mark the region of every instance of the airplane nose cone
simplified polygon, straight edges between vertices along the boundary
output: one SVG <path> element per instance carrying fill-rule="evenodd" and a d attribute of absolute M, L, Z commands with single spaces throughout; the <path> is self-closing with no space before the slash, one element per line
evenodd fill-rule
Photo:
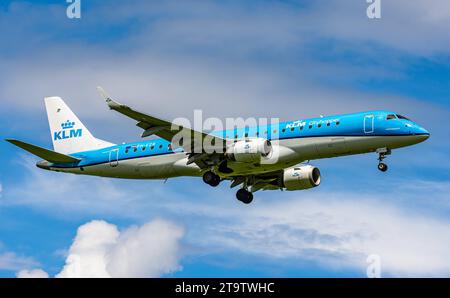
<path fill-rule="evenodd" d="M 426 140 L 430 137 L 430 134 L 429 133 L 427 134 L 418 135 L 417 138 L 418 138 L 420 142 L 422 142 Z"/>
<path fill-rule="evenodd" d="M 421 127 L 419 127 L 413 131 L 413 135 L 414 134 L 416 139 L 418 142 L 422 142 L 426 140 L 430 137 L 430 133 L 425 129 Z"/>

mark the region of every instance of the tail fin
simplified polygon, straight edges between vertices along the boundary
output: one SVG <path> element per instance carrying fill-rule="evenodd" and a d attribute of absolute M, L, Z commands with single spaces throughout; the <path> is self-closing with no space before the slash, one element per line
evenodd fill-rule
<path fill-rule="evenodd" d="M 45 102 L 50 129 L 54 150 L 59 153 L 68 154 L 103 148 L 115 145 L 95 138 L 65 103 L 60 97 L 46 97 Z"/>

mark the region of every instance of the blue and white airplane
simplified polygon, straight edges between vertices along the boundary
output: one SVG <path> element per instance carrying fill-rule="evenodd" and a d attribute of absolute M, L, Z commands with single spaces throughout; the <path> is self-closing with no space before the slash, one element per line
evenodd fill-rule
<path fill-rule="evenodd" d="M 37 163 L 38 168 L 59 172 L 107 177 L 134 179 L 165 179 L 181 176 L 202 176 L 204 182 L 214 187 L 224 180 L 231 180 L 231 187 L 241 186 L 235 197 L 242 202 L 248 204 L 253 201 L 253 193 L 259 190 L 302 190 L 318 186 L 321 181 L 320 169 L 303 162 L 312 160 L 373 152 L 378 154 L 378 170 L 385 172 L 388 168 L 383 161 L 387 155 L 391 154 L 391 150 L 420 143 L 429 138 L 428 131 L 405 117 L 390 111 L 372 111 L 318 118 L 298 120 L 289 122 L 206 133 L 175 125 L 170 122 L 134 110 L 113 100 L 99 87 L 100 92 L 110 108 L 137 121 L 137 126 L 144 130 L 142 137 L 155 135 L 159 138 L 138 142 L 117 145 L 95 138 L 60 97 L 46 97 L 45 102 L 53 143 L 54 151 L 13 139 L 6 139 L 11 143 L 43 159 Z M 174 147 L 173 138 L 182 131 L 192 137 L 200 139 L 200 147 L 194 142 L 181 140 L 178 147 Z M 215 149 L 219 148 L 224 150 L 211 150 L 201 142 L 207 140 Z"/>

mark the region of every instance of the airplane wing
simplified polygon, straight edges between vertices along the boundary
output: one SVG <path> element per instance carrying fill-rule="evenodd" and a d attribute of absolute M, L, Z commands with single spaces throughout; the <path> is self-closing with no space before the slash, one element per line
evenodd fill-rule
<path fill-rule="evenodd" d="M 135 110 L 130 107 L 113 100 L 102 87 L 96 87 L 108 105 L 110 109 L 116 111 L 137 121 L 136 125 L 144 130 L 141 137 L 146 137 L 152 135 L 156 135 L 170 142 L 180 145 L 189 156 L 188 164 L 195 162 L 202 169 L 220 162 L 223 155 L 221 152 L 225 152 L 226 146 L 226 139 L 178 125 L 172 122 L 161 119 Z"/>
<path fill-rule="evenodd" d="M 5 140 L 43 159 L 53 163 L 74 163 L 80 161 L 80 159 L 67 155 L 63 154 L 50 150 L 34 145 L 17 140 L 11 139 L 7 139 Z"/>

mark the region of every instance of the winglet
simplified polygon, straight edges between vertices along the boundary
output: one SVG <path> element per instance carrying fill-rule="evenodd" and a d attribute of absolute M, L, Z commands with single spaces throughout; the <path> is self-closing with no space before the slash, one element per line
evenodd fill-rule
<path fill-rule="evenodd" d="M 109 95 L 101 86 L 97 86 L 97 89 L 108 105 L 110 109 L 114 109 L 119 107 L 123 105 L 113 100 Z"/>
<path fill-rule="evenodd" d="M 110 97 L 108 93 L 100 86 L 97 86 L 97 89 L 102 97 L 107 101 L 109 98 L 110 100 Z"/>

